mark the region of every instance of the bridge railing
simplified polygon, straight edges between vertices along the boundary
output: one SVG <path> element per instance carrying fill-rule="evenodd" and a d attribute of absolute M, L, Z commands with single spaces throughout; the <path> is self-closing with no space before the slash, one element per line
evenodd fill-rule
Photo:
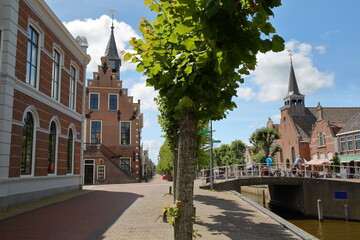
<path fill-rule="evenodd" d="M 352 179 L 360 179 L 360 166 L 333 165 L 329 164 L 322 164 L 314 165 L 302 164 L 296 168 L 294 165 L 290 165 L 272 164 L 269 169 L 266 164 L 261 164 L 257 163 L 255 164 L 239 164 L 227 166 L 218 166 L 213 168 L 213 174 L 214 184 L 218 181 L 225 181 L 231 179 L 243 177 L 296 177 L 319 178 L 329 178 Z M 202 180 L 204 185 L 210 182 L 210 169 L 203 169 L 200 173 L 200 177 Z"/>

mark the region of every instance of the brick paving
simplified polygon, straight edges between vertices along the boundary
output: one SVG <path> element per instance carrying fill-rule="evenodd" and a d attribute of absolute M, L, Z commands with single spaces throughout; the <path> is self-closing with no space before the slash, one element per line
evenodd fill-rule
<path fill-rule="evenodd" d="M 113 185 L 99 185 L 84 188 L 89 193 L 58 203 L 52 204 L 18 215 L 0 221 L 0 239 L 4 240 L 9 239 L 52 239 L 86 240 L 101 239 L 113 240 L 124 239 L 138 239 L 155 240 L 162 239 L 169 240 L 173 239 L 173 227 L 162 221 L 161 211 L 163 202 L 172 202 L 174 196 L 167 194 L 172 183 L 161 180 L 159 176 L 149 183 Z M 196 209 L 196 222 L 194 227 L 204 240 L 233 239 L 300 239 L 281 225 L 249 204 L 240 199 L 229 192 L 216 192 L 198 189 L 200 182 L 196 182 L 194 202 Z"/>

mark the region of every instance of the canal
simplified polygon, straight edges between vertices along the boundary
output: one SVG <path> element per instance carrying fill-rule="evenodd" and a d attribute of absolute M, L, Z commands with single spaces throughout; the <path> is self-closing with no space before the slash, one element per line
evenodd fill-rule
<path fill-rule="evenodd" d="M 282 208 L 269 207 L 267 203 L 265 203 L 265 207 L 273 212 L 283 218 L 307 232 L 316 237 L 322 240 L 360 240 L 360 222 L 347 221 L 343 220 L 331 220 L 325 219 L 322 221 L 315 219 L 307 218 L 301 214 L 294 212 L 289 211 Z M 241 194 L 251 199 L 263 207 L 263 201 L 264 201 L 262 196 L 242 191 Z"/>

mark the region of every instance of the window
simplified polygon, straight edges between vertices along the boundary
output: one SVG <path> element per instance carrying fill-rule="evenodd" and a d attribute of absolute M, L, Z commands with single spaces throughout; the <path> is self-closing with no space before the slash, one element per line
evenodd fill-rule
<path fill-rule="evenodd" d="M 23 132 L 22 139 L 21 160 L 21 175 L 30 175 L 32 171 L 33 150 L 34 140 L 34 120 L 32 114 L 28 111 L 24 120 Z"/>
<path fill-rule="evenodd" d="M 91 121 L 91 144 L 96 144 L 101 143 L 101 121 Z"/>
<path fill-rule="evenodd" d="M 293 147 L 291 148 L 292 158 L 292 162 L 296 161 L 295 160 L 295 148 Z"/>
<path fill-rule="evenodd" d="M 57 142 L 56 135 L 56 126 L 54 122 L 52 122 L 50 128 L 49 140 L 48 155 L 48 173 L 51 174 L 55 173 L 56 154 L 56 146 Z"/>
<path fill-rule="evenodd" d="M 100 180 L 105 180 L 105 166 L 103 165 L 99 165 L 97 168 L 97 179 Z"/>
<path fill-rule="evenodd" d="M 131 161 L 130 163 L 130 158 L 121 158 L 120 161 L 120 168 L 124 171 L 125 171 L 129 172 L 131 168 L 130 165 Z"/>
<path fill-rule="evenodd" d="M 347 145 L 348 149 L 346 150 L 350 151 L 353 151 L 353 141 L 352 136 L 348 136 L 347 139 Z"/>
<path fill-rule="evenodd" d="M 99 108 L 99 94 L 95 93 L 90 93 L 90 108 L 88 109 L 93 110 L 98 110 Z"/>
<path fill-rule="evenodd" d="M 318 140 L 318 147 L 326 146 L 325 145 L 325 134 L 321 131 L 320 131 L 317 136 Z"/>
<path fill-rule="evenodd" d="M 52 82 L 51 97 L 55 99 L 55 100 L 59 100 L 60 76 L 60 54 L 58 51 L 54 50 L 53 55 L 53 61 L 52 78 Z"/>
<path fill-rule="evenodd" d="M 360 135 L 355 135 L 354 140 L 355 138 L 355 150 L 360 150 Z"/>
<path fill-rule="evenodd" d="M 70 71 L 70 78 L 69 95 L 69 108 L 75 110 L 75 103 L 76 97 L 75 99 L 76 93 L 76 70 L 75 68 L 71 66 Z"/>
<path fill-rule="evenodd" d="M 73 152 L 74 146 L 74 142 L 73 133 L 72 129 L 69 129 L 67 144 L 67 173 L 72 173 L 73 160 L 74 154 L 74 150 Z"/>
<path fill-rule="evenodd" d="M 346 146 L 345 137 L 341 137 L 340 140 L 340 150 L 341 152 L 345 152 L 346 150 Z"/>
<path fill-rule="evenodd" d="M 130 122 L 121 122 L 121 145 L 130 145 Z"/>
<path fill-rule="evenodd" d="M 116 94 L 109 94 L 109 99 L 108 106 L 109 110 L 116 110 L 114 111 L 118 110 L 118 106 L 117 105 L 118 102 L 117 98 L 118 100 L 118 95 Z"/>
<path fill-rule="evenodd" d="M 39 41 L 39 34 L 31 27 L 29 27 L 28 32 L 28 42 L 27 53 L 26 74 L 26 82 L 32 86 L 36 88 L 37 86 L 36 82 L 37 80 L 38 57 Z"/>

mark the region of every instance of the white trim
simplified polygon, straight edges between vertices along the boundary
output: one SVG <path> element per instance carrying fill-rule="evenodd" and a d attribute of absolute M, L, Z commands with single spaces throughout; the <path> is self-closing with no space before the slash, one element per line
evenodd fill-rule
<path fill-rule="evenodd" d="M 25 73 L 25 82 L 30 86 L 31 86 L 36 89 L 39 90 L 40 80 L 40 74 L 41 56 L 41 52 L 44 45 L 43 46 L 44 40 L 44 31 L 39 27 L 39 23 L 35 21 L 31 18 L 29 18 L 28 21 L 27 35 L 27 39 L 26 41 L 28 42 L 30 36 L 28 36 L 28 32 L 31 27 L 38 35 L 37 52 L 36 72 L 35 86 L 30 83 L 27 82 L 27 76 L 28 72 L 26 70 Z M 28 56 L 26 54 L 26 67 L 27 65 L 27 58 Z M 27 45 L 27 52 L 28 50 L 28 43 Z"/>
<path fill-rule="evenodd" d="M 51 93 L 51 97 L 56 100 L 56 101 L 61 102 L 61 87 L 62 83 L 61 78 L 62 80 L 62 73 L 61 75 L 62 70 L 64 55 L 63 51 L 54 43 L 52 57 L 52 70 Z M 53 95 L 54 86 L 53 88 L 54 82 L 54 65 L 55 63 L 54 54 L 56 51 L 59 55 L 58 70 L 59 71 L 58 74 L 57 92 L 57 96 L 54 96 L 53 98 L 54 93 Z"/>
<path fill-rule="evenodd" d="M 69 127 L 67 133 L 67 138 L 66 150 L 68 147 L 68 142 L 70 130 L 72 130 L 73 137 L 72 146 L 72 154 L 71 152 L 72 158 L 72 165 L 71 172 L 66 172 L 66 175 L 72 175 L 74 174 L 75 162 L 75 147 L 76 133 L 74 124 L 72 123 Z M 66 162 L 67 160 L 67 150 L 66 152 Z"/>
<path fill-rule="evenodd" d="M 131 128 L 132 124 L 131 121 L 120 121 L 119 123 L 120 125 L 120 129 L 119 127 L 120 132 L 119 141 L 119 145 L 126 146 L 130 146 L 132 145 L 131 132 L 132 134 Z M 130 128 L 129 144 L 122 144 L 121 140 L 122 136 L 122 129 L 121 124 L 124 122 L 128 122 L 130 123 L 129 130 Z"/>
<path fill-rule="evenodd" d="M 90 92 L 89 95 L 89 102 L 88 107 L 89 105 L 88 109 L 91 110 L 100 110 L 100 93 L 92 92 Z M 91 103 L 90 105 L 91 101 L 91 97 L 92 93 L 94 96 L 95 94 L 98 95 L 98 104 L 97 102 L 98 108 L 96 109 L 92 109 L 91 107 Z"/>
<path fill-rule="evenodd" d="M 83 184 L 85 184 L 85 168 L 88 164 L 88 166 L 93 166 L 92 182 L 91 184 L 94 184 L 95 178 L 95 159 L 84 159 L 84 171 L 83 176 L 84 174 L 83 179 Z M 86 163 L 87 160 L 92 160 L 92 163 Z"/>
<path fill-rule="evenodd" d="M 51 132 L 51 125 L 53 121 L 55 124 L 56 129 L 55 140 L 56 145 L 55 147 L 55 151 L 54 168 L 54 173 L 47 173 L 48 176 L 55 175 L 57 175 L 57 171 L 58 157 L 58 153 L 59 139 L 59 135 L 61 132 L 61 127 L 60 122 L 57 116 L 53 116 L 49 123 L 49 129 L 48 127 L 49 132 L 49 136 Z M 49 150 L 48 153 L 49 155 Z"/>
<path fill-rule="evenodd" d="M 108 93 L 108 111 L 116 111 L 119 109 L 119 94 L 115 93 Z M 112 109 L 110 110 L 110 96 L 113 95 L 117 96 L 116 101 L 116 109 Z"/>
<path fill-rule="evenodd" d="M 82 119 L 82 115 L 77 112 L 58 102 L 52 98 L 42 92 L 37 90 L 33 87 L 30 85 L 19 80 L 15 86 L 15 89 L 47 105 L 75 119 L 76 120 L 81 121 Z"/>
<path fill-rule="evenodd" d="M 31 115 L 32 115 L 34 123 L 33 135 L 32 149 L 31 164 L 31 173 L 29 174 L 21 174 L 21 158 L 20 161 L 20 166 L 19 171 L 21 179 L 22 178 L 34 177 L 35 167 L 35 159 L 36 151 L 37 129 L 39 126 L 39 116 L 37 111 L 35 107 L 33 106 L 28 106 L 23 113 L 23 118 L 22 116 L 23 125 L 26 116 L 29 111 Z M 20 154 L 22 154 L 21 151 Z"/>
<path fill-rule="evenodd" d="M 347 132 L 343 133 L 339 133 L 335 135 L 339 137 L 341 136 L 346 135 L 347 135 L 355 133 L 359 133 L 360 130 L 356 130 Z"/>
<path fill-rule="evenodd" d="M 101 123 L 100 126 L 101 124 L 100 129 L 100 143 L 102 143 L 102 132 L 103 134 L 102 127 L 103 127 L 102 120 L 90 120 L 90 128 L 89 141 L 90 145 L 91 143 L 92 127 L 92 122 L 99 122 Z"/>
<path fill-rule="evenodd" d="M 69 104 L 68 106 L 71 110 L 76 111 L 76 95 L 79 72 L 79 69 L 76 64 L 73 64 L 72 60 L 71 62 L 69 74 Z M 71 101 L 71 97 L 70 93 L 71 87 L 71 77 L 72 79 L 71 71 L 72 67 L 75 71 L 74 82 L 74 91 L 73 107 L 72 109 L 70 105 Z"/>
<path fill-rule="evenodd" d="M 104 165 L 98 165 L 97 168 L 96 172 L 97 178 L 95 179 L 100 180 L 105 180 L 106 178 L 106 166 Z M 100 179 L 99 178 L 99 168 L 102 167 L 104 168 L 103 173 L 104 171 L 104 178 Z"/>

